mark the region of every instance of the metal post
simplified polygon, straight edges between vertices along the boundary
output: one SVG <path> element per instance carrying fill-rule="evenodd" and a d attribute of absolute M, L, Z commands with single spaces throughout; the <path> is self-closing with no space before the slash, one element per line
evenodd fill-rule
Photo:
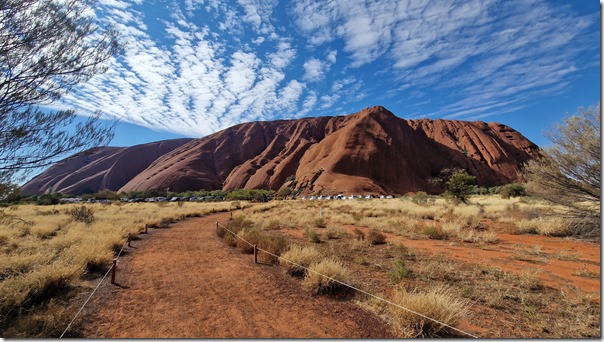
<path fill-rule="evenodd" d="M 320 208 L 320 218 L 322 218 L 322 205 Z"/>
<path fill-rule="evenodd" d="M 131 247 L 131 233 L 128 233 L 128 239 L 127 237 L 128 247 Z"/>
<path fill-rule="evenodd" d="M 254 245 L 254 261 L 256 265 L 258 263 L 257 258 L 258 252 L 257 245 Z"/>
<path fill-rule="evenodd" d="M 111 278 L 111 284 L 115 284 L 116 270 L 117 266 L 116 265 L 117 259 L 113 259 L 112 273 Z"/>

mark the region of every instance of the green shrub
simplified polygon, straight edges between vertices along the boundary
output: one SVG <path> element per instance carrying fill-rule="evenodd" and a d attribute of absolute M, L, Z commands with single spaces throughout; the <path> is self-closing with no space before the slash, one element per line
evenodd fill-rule
<path fill-rule="evenodd" d="M 417 191 L 411 198 L 411 201 L 416 204 L 420 205 L 424 205 L 428 203 L 428 197 L 427 193 L 421 191 Z"/>
<path fill-rule="evenodd" d="M 499 193 L 501 197 L 507 199 L 507 198 L 516 197 L 526 196 L 526 190 L 523 185 L 516 183 L 512 183 L 503 186 L 499 189 Z"/>
<path fill-rule="evenodd" d="M 475 177 L 469 174 L 464 170 L 457 170 L 453 172 L 450 178 L 446 183 L 447 188 L 446 195 L 452 198 L 456 201 L 466 203 L 468 198 L 472 192 L 476 179 Z"/>
<path fill-rule="evenodd" d="M 310 229 L 308 232 L 309 241 L 315 243 L 319 243 L 321 242 L 321 238 L 319 234 L 313 229 Z"/>
<path fill-rule="evenodd" d="M 409 275 L 409 271 L 404 261 L 404 260 L 399 258 L 394 261 L 393 269 L 388 273 L 390 280 L 394 283 L 399 283 L 401 280 Z"/>
<path fill-rule="evenodd" d="M 380 232 L 376 229 L 372 229 L 368 232 L 367 236 L 367 240 L 368 240 L 370 244 L 375 245 L 380 244 L 384 244 L 385 242 L 386 237 Z"/>

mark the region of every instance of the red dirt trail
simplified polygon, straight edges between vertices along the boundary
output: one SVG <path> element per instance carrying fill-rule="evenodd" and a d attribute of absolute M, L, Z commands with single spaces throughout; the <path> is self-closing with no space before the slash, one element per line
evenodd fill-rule
<path fill-rule="evenodd" d="M 155 229 L 135 240 L 118 261 L 117 285 L 112 285 L 107 278 L 84 311 L 78 327 L 83 337 L 90 338 L 390 338 L 394 336 L 390 328 L 375 315 L 363 310 L 351 301 L 312 295 L 301 287 L 299 281 L 284 274 L 280 267 L 254 264 L 253 257 L 224 246 L 215 235 L 215 222 L 228 220 L 230 213 L 223 213 L 180 222 L 166 229 Z"/>

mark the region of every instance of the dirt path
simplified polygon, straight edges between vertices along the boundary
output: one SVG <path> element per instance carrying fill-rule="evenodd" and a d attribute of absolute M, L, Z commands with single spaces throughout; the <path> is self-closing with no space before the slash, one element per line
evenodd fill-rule
<path fill-rule="evenodd" d="M 135 240 L 118 263 L 117 287 L 106 280 L 87 307 L 80 321 L 79 328 L 85 338 L 384 338 L 393 337 L 389 327 L 376 316 L 363 310 L 351 301 L 314 296 L 301 288 L 298 281 L 285 275 L 279 267 L 253 264 L 253 256 L 242 254 L 223 245 L 215 236 L 215 221 L 226 221 L 230 213 L 223 213 L 177 223 L 167 229 L 151 230 L 139 240 Z"/>

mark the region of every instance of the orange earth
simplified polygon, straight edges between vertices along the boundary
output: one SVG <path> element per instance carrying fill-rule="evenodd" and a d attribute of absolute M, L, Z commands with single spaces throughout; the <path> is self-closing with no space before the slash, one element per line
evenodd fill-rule
<path fill-rule="evenodd" d="M 285 275 L 279 267 L 254 264 L 253 257 L 227 247 L 215 235 L 215 222 L 228 220 L 230 213 L 221 213 L 174 224 L 168 229 L 149 230 L 149 234 L 142 234 L 118 261 L 117 285 L 113 285 L 106 279 L 83 312 L 71 334 L 88 338 L 390 338 L 396 336 L 389 326 L 373 313 L 363 310 L 348 299 L 338 299 L 322 296 L 315 296 L 300 288 L 299 282 Z M 594 294 L 594 300 L 599 302 L 600 244 L 567 239 L 540 236 L 499 234 L 497 243 L 480 246 L 446 241 L 426 240 L 413 240 L 385 233 L 388 242 L 400 242 L 409 247 L 433 253 L 441 253 L 458 261 L 486 263 L 510 272 L 519 273 L 536 271 L 547 286 L 560 289 L 578 289 L 583 292 Z M 283 228 L 282 233 L 295 236 L 300 232 Z M 578 271 L 590 272 L 591 277 L 580 277 Z"/>
<path fill-rule="evenodd" d="M 84 311 L 75 330 L 84 338 L 394 338 L 389 327 L 375 315 L 365 311 L 351 301 L 315 296 L 303 290 L 278 267 L 254 264 L 253 257 L 228 248 L 215 235 L 215 221 L 227 221 L 229 213 L 222 213 L 173 224 L 169 229 L 150 230 L 148 235 L 142 234 L 118 261 L 117 285 L 112 285 L 107 278 Z"/>

